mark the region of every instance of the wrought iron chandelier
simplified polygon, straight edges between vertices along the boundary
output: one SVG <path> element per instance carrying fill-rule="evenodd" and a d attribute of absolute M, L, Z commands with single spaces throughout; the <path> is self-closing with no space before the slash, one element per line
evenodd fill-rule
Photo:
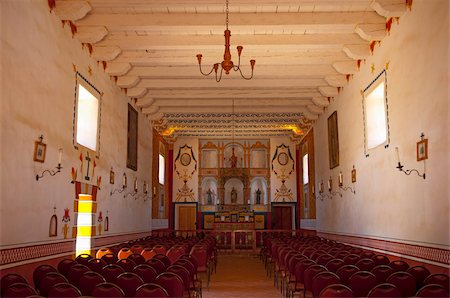
<path fill-rule="evenodd" d="M 251 75 L 248 77 L 244 76 L 240 67 L 240 61 L 241 55 L 243 48 L 242 46 L 237 46 L 238 56 L 239 58 L 236 66 L 231 59 L 230 44 L 230 40 L 231 32 L 228 28 L 229 22 L 229 0 L 226 0 L 226 30 L 224 31 L 225 41 L 225 45 L 224 60 L 220 63 L 216 63 L 212 66 L 211 70 L 207 73 L 203 72 L 201 66 L 202 54 L 197 54 L 197 58 L 199 66 L 200 72 L 205 76 L 209 76 L 214 70 L 216 82 L 218 82 L 221 80 L 223 71 L 228 75 L 231 70 L 238 71 L 244 79 L 248 80 L 252 79 L 255 62 L 255 59 L 250 60 L 251 71 Z M 220 73 L 218 76 L 219 64 L 221 66 Z"/>

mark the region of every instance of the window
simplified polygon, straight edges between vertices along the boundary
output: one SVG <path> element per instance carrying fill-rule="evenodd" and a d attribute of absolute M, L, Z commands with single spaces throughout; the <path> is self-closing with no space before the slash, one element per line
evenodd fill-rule
<path fill-rule="evenodd" d="M 375 148 L 381 145 L 388 145 L 388 119 L 387 108 L 386 89 L 385 74 L 385 70 L 364 90 L 363 97 L 364 118 L 365 132 L 365 141 L 366 155 L 368 150 Z"/>
<path fill-rule="evenodd" d="M 75 145 L 80 145 L 98 153 L 99 147 L 99 134 L 100 112 L 100 93 L 83 78 L 77 73 L 75 108 L 75 122 L 74 120 L 75 128 Z"/>
<path fill-rule="evenodd" d="M 302 163 L 303 165 L 303 184 L 306 185 L 309 183 L 309 177 L 308 160 L 308 154 L 305 154 L 303 157 Z"/>
<path fill-rule="evenodd" d="M 163 155 L 159 154 L 159 174 L 158 172 L 159 183 L 162 185 L 164 185 L 165 167 L 165 159 Z"/>

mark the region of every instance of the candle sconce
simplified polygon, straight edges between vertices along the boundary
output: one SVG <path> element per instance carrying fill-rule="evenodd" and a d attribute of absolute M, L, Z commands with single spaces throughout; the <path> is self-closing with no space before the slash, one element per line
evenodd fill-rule
<path fill-rule="evenodd" d="M 319 192 L 317 196 L 317 199 L 320 199 L 322 201 L 325 199 L 329 199 L 333 198 L 328 194 L 325 194 L 324 187 L 323 179 L 319 185 Z"/>
<path fill-rule="evenodd" d="M 347 190 L 354 194 L 356 194 L 356 190 L 353 184 L 353 186 L 354 187 L 348 186 L 344 186 L 343 183 L 343 175 L 341 171 L 339 174 L 339 188 L 343 190 L 343 191 L 347 191 Z M 356 170 L 353 165 L 352 176 L 352 183 L 354 183 L 356 180 Z"/>
<path fill-rule="evenodd" d="M 413 172 L 417 173 L 418 176 L 424 178 L 422 179 L 426 179 L 425 168 L 425 160 L 428 159 L 428 139 L 424 139 L 424 135 L 423 132 L 420 137 L 421 137 L 421 141 L 417 142 L 417 152 L 416 150 L 417 157 L 417 161 L 424 161 L 424 173 L 422 174 L 416 169 L 404 170 L 404 165 L 401 164 L 399 152 L 399 148 L 395 147 L 397 158 L 398 164 L 396 167 L 399 171 L 403 172 L 407 175 L 409 175 Z"/>
<path fill-rule="evenodd" d="M 123 174 L 122 183 L 122 188 L 118 188 L 113 190 L 111 190 L 110 195 L 111 196 L 115 193 L 120 193 L 124 192 L 127 186 L 127 178 L 125 173 Z"/>
<path fill-rule="evenodd" d="M 44 175 L 46 172 L 50 174 L 50 176 L 54 176 L 58 173 L 60 173 L 62 168 L 61 164 L 62 160 L 62 155 L 63 149 L 59 147 L 58 164 L 55 168 L 55 170 L 51 170 L 47 169 L 45 170 L 40 174 L 36 174 L 36 181 L 37 181 L 45 176 Z M 43 142 L 42 144 L 43 136 L 42 134 L 39 138 L 41 140 L 38 142 L 36 142 L 35 152 L 35 156 L 34 160 L 36 161 L 43 162 L 45 155 L 46 146 Z M 43 156 L 43 160 L 39 160 L 40 157 Z"/>
<path fill-rule="evenodd" d="M 124 194 L 124 198 L 128 197 L 129 196 L 134 197 L 136 200 L 138 197 L 138 186 L 137 177 L 134 182 L 134 187 L 133 191 L 130 192 L 126 194 Z"/>
<path fill-rule="evenodd" d="M 341 198 L 342 197 L 342 193 L 339 191 L 333 191 L 332 182 L 332 178 L 330 175 L 330 179 L 328 181 L 328 189 L 332 197 L 333 196 L 334 196 L 338 194 Z"/>

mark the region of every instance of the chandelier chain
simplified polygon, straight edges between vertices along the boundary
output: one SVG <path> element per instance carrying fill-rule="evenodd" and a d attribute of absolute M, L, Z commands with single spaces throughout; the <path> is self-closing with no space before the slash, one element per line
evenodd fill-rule
<path fill-rule="evenodd" d="M 226 0 L 226 28 L 228 31 L 229 19 L 229 0 Z"/>

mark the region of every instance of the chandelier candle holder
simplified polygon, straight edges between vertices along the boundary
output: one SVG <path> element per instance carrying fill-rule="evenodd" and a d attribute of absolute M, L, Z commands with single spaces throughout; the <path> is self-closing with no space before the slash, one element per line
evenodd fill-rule
<path fill-rule="evenodd" d="M 344 186 L 343 183 L 343 176 L 342 172 L 340 172 L 338 177 L 339 187 L 341 190 L 346 191 L 348 190 L 349 191 L 354 194 L 356 194 L 356 191 L 354 185 L 353 187 L 349 186 Z"/>
<path fill-rule="evenodd" d="M 234 71 L 238 71 L 243 79 L 249 80 L 253 78 L 253 72 L 255 64 L 255 59 L 250 60 L 251 72 L 251 76 L 247 77 L 243 75 L 240 64 L 241 55 L 243 48 L 242 46 L 237 46 L 238 58 L 238 63 L 236 66 L 231 59 L 230 44 L 231 31 L 228 29 L 229 21 L 229 2 L 230 1 L 226 0 L 226 30 L 224 31 L 225 41 L 225 45 L 224 60 L 220 63 L 215 63 L 209 72 L 203 72 L 201 64 L 202 60 L 202 53 L 197 54 L 197 58 L 201 74 L 205 76 L 209 76 L 214 70 L 216 82 L 220 82 L 224 70 L 226 75 L 228 75 L 232 69 Z M 220 73 L 218 76 L 219 70 L 220 65 Z"/>

